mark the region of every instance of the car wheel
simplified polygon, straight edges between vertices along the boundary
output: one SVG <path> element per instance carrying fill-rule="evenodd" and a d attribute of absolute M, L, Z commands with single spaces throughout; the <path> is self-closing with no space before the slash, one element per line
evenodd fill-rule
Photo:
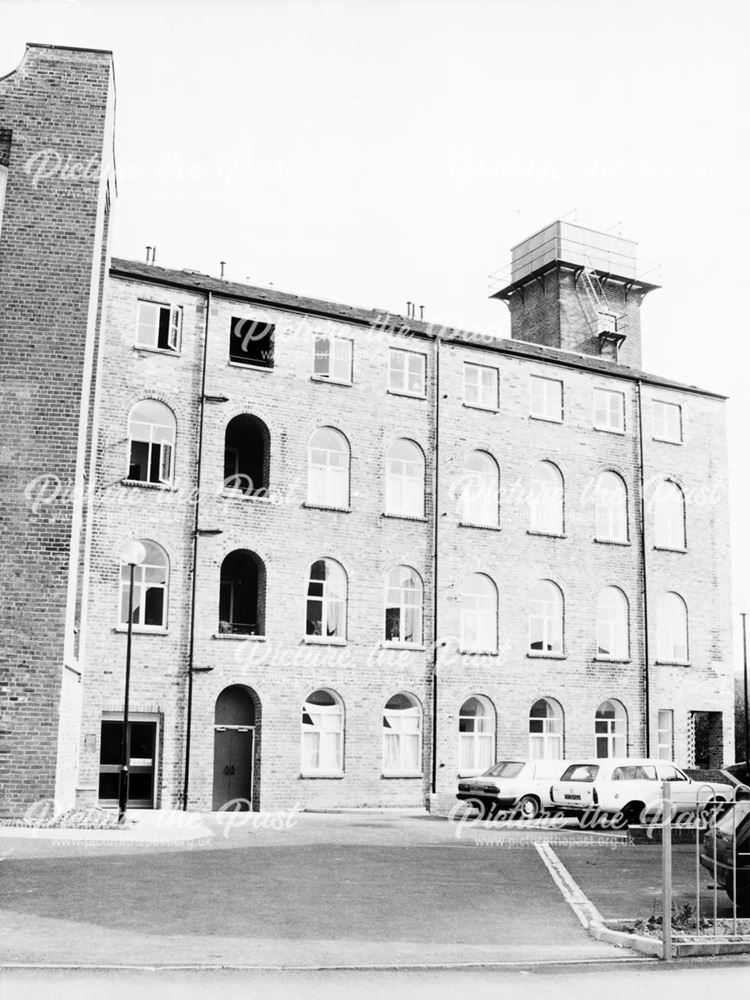
<path fill-rule="evenodd" d="M 641 815 L 645 807 L 642 802 L 630 802 L 622 809 L 623 824 L 626 828 L 632 825 L 637 825 L 640 823 Z"/>
<path fill-rule="evenodd" d="M 480 818 L 484 820 L 492 820 L 495 816 L 496 808 L 496 804 L 494 803 L 481 800 L 474 800 L 474 803 L 479 812 Z"/>
<path fill-rule="evenodd" d="M 707 823 L 715 823 L 725 813 L 727 806 L 727 802 L 722 796 L 717 796 L 706 802 L 699 810 L 700 818 Z"/>
<path fill-rule="evenodd" d="M 531 795 L 524 795 L 517 803 L 516 807 L 522 819 L 531 820 L 536 819 L 540 814 L 541 810 L 540 801 Z"/>

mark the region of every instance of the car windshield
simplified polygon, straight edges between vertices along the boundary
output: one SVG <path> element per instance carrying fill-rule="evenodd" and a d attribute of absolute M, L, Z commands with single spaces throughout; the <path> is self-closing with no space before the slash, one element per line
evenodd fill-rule
<path fill-rule="evenodd" d="M 740 824 L 750 815 L 750 802 L 746 801 L 742 801 L 736 803 L 715 825 L 717 829 L 732 837 L 735 825 L 739 828 Z"/>
<path fill-rule="evenodd" d="M 561 781 L 567 781 L 594 782 L 600 768 L 596 765 L 572 765 L 566 769 L 562 776 Z"/>
<path fill-rule="evenodd" d="M 503 761 L 495 764 L 484 773 L 485 776 L 509 778 L 513 778 L 518 776 L 524 767 L 524 762 Z"/>

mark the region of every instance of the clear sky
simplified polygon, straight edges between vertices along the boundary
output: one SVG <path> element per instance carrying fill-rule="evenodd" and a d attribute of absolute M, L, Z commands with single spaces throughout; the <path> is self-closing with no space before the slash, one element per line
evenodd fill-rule
<path fill-rule="evenodd" d="M 750 609 L 747 434 L 750 419 L 748 315 L 745 311 L 750 249 L 750 2 L 746 0 L 385 0 L 59 0 L 55 2 L 0 0 L 0 75 L 16 68 L 27 41 L 107 48 L 115 51 L 119 193 L 113 252 L 143 259 L 146 244 L 158 246 L 158 263 L 215 272 L 225 259 L 227 277 L 363 306 L 405 312 L 407 299 L 425 305 L 425 319 L 507 336 L 507 309 L 487 299 L 487 275 L 504 265 L 510 245 L 573 208 L 623 224 L 623 234 L 639 241 L 642 257 L 662 263 L 663 289 L 648 296 L 643 308 L 644 369 L 729 395 L 731 485 L 735 611 Z"/>

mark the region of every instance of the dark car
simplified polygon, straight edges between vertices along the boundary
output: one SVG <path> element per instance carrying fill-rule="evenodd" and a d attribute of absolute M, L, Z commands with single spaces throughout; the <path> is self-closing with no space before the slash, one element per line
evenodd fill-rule
<path fill-rule="evenodd" d="M 750 916 L 750 801 L 745 799 L 734 803 L 706 833 L 702 843 L 700 859 L 702 865 L 716 880 L 716 884 L 723 888 L 731 900 L 736 901 L 738 916 Z"/>
<path fill-rule="evenodd" d="M 722 770 L 729 773 L 738 782 L 746 786 L 750 786 L 750 764 L 747 762 L 738 762 L 724 767 Z"/>

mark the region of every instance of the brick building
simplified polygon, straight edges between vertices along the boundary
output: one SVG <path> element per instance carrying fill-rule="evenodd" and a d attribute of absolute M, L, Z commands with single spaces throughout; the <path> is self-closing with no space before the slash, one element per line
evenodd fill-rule
<path fill-rule="evenodd" d="M 131 804 L 205 809 L 244 796 L 257 808 L 413 805 L 448 808 L 460 774 L 476 773 L 504 755 L 660 754 L 688 764 L 716 764 L 730 754 L 733 732 L 727 481 L 723 397 L 641 372 L 639 307 L 654 286 L 640 275 L 632 242 L 560 221 L 515 247 L 511 273 L 494 294 L 511 308 L 511 339 L 494 338 L 137 261 L 107 260 L 107 205 L 115 190 L 111 168 L 80 184 L 91 201 L 91 224 L 76 230 L 90 272 L 66 267 L 68 244 L 43 245 L 23 219 L 38 195 L 66 226 L 67 188 L 42 183 L 29 194 L 28 156 L 47 141 L 18 123 L 25 103 L 57 72 L 91 90 L 100 130 L 86 128 L 85 142 L 112 163 L 107 54 L 30 47 L 24 70 L 0 82 L 7 193 L 0 243 L 0 283 L 13 308 L 3 310 L 4 356 L 17 435 L 4 457 L 14 502 L 4 511 L 3 542 L 12 564 L 2 695 L 8 709 L 0 771 L 5 811 L 54 794 L 58 804 L 115 802 L 117 788 L 130 573 L 119 557 L 127 540 L 142 541 L 144 561 L 134 568 L 131 700 Z M 77 304 L 62 360 L 48 350 L 64 334 L 43 324 L 59 295 Z M 39 588 L 60 607 L 38 629 Z M 28 271 L 22 295 L 14 272 L 16 247 Z M 38 354 L 28 354 L 32 325 L 46 333 Z M 65 375 L 40 392 L 45 365 Z M 81 125 L 74 117 L 64 134 L 74 144 Z"/>

